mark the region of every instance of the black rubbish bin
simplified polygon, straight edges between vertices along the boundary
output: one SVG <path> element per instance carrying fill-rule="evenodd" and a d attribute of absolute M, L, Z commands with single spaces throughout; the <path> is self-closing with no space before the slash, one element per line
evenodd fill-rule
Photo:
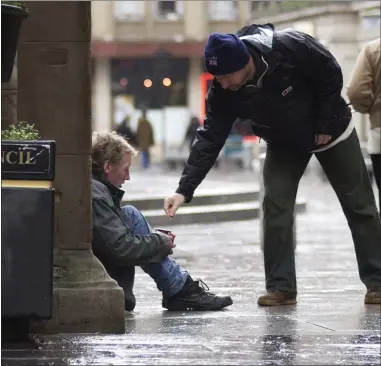
<path fill-rule="evenodd" d="M 8 82 L 11 77 L 15 59 L 19 35 L 21 27 L 22 21 L 28 16 L 28 12 L 20 7 L 6 4 L 1 4 L 1 82 Z"/>
<path fill-rule="evenodd" d="M 1 277 L 2 281 L 2 296 L 1 300 L 2 318 L 11 319 L 50 319 L 52 315 L 53 281 L 53 244 L 54 222 L 54 191 L 52 187 L 55 171 L 55 141 L 2 141 L 2 187 L 1 191 L 2 239 L 1 251 L 2 257 Z"/>

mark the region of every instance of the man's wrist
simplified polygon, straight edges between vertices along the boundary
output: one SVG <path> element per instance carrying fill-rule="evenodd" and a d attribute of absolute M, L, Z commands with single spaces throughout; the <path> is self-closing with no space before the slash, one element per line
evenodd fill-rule
<path fill-rule="evenodd" d="M 331 135 L 331 129 L 330 122 L 325 122 L 318 121 L 320 122 L 316 122 L 315 125 L 314 130 L 315 134 L 330 135 Z"/>
<path fill-rule="evenodd" d="M 193 195 L 189 193 L 189 192 L 185 190 L 180 187 L 178 187 L 176 191 L 176 193 L 183 195 L 185 200 L 184 203 L 188 203 L 192 200 L 193 196 Z"/>
<path fill-rule="evenodd" d="M 173 241 L 169 235 L 165 234 L 164 233 L 159 231 L 155 231 L 153 234 L 158 236 L 160 241 L 167 247 L 170 248 L 174 247 L 173 246 Z"/>

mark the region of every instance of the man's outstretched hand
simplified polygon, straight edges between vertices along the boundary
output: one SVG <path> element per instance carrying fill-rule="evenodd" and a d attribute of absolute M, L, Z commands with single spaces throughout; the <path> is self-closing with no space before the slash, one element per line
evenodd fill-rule
<path fill-rule="evenodd" d="M 173 218 L 175 215 L 177 210 L 185 201 L 185 197 L 179 193 L 175 193 L 164 200 L 164 209 L 165 213 L 169 218 Z"/>

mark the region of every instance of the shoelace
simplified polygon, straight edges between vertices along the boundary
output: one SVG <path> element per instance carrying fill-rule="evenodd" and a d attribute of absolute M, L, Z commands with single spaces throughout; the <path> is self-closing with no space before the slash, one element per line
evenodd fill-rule
<path fill-rule="evenodd" d="M 198 279 L 198 280 L 194 282 L 198 283 L 198 287 L 205 291 L 209 291 L 209 288 L 207 284 L 200 279 Z"/>

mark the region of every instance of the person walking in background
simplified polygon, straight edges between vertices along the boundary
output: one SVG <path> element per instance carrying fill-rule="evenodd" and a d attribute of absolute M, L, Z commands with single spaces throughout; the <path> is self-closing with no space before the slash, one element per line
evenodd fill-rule
<path fill-rule="evenodd" d="M 117 126 L 116 131 L 119 135 L 123 137 L 134 147 L 138 146 L 137 145 L 135 134 L 133 132 L 130 127 L 130 117 L 126 116 L 121 123 Z"/>
<path fill-rule="evenodd" d="M 136 133 L 136 137 L 137 145 L 142 155 L 142 168 L 148 168 L 150 164 L 150 147 L 154 145 L 154 136 L 153 129 L 151 124 L 148 120 L 146 114 L 146 110 L 143 110 L 142 115 L 138 121 L 138 125 Z"/>
<path fill-rule="evenodd" d="M 367 43 L 358 56 L 356 63 L 351 76 L 347 92 L 350 101 L 354 109 L 361 113 L 369 115 L 371 127 L 369 134 L 368 145 L 368 152 L 371 158 L 373 167 L 374 175 L 378 189 L 379 208 L 381 213 L 381 55 L 380 46 L 381 38 L 378 38 L 368 43 Z"/>
<path fill-rule="evenodd" d="M 190 149 L 192 145 L 197 133 L 197 130 L 200 126 L 200 121 L 198 117 L 194 116 L 193 116 L 190 121 L 185 134 L 184 141 L 183 145 L 188 144 L 189 146 Z"/>

